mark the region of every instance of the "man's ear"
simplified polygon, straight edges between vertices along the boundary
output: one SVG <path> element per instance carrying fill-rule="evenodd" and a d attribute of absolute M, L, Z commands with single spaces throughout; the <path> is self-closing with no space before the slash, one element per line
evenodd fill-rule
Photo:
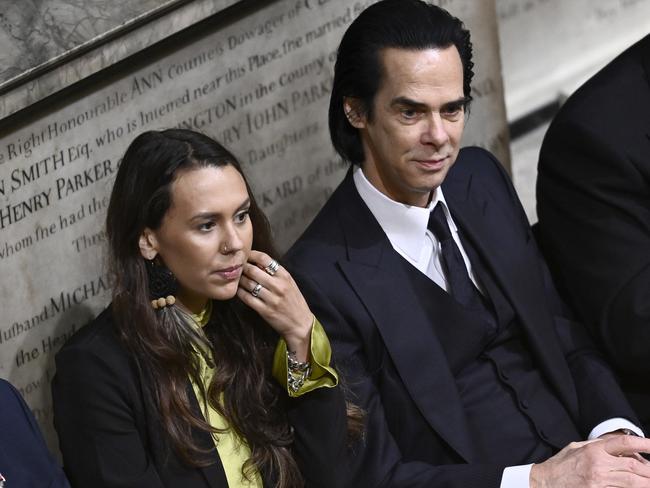
<path fill-rule="evenodd" d="M 141 254 L 145 259 L 150 260 L 154 259 L 158 253 L 158 245 L 156 237 L 154 232 L 150 228 L 145 228 L 141 235 L 139 239 L 139 246 Z"/>
<path fill-rule="evenodd" d="M 344 111 L 349 122 L 353 127 L 358 129 L 362 129 L 366 127 L 366 117 L 362 108 L 360 99 L 353 97 L 344 97 L 343 103 Z"/>

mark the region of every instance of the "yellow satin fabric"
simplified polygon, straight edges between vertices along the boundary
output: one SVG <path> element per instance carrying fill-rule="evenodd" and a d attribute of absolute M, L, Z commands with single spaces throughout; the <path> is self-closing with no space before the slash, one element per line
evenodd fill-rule
<path fill-rule="evenodd" d="M 241 469 L 244 463 L 250 458 L 251 452 L 247 442 L 230 428 L 227 421 L 202 397 L 199 387 L 192 380 L 192 385 L 205 419 L 212 426 L 219 429 L 227 429 L 223 433 L 213 433 L 213 437 L 217 451 L 225 472 L 229 488 L 263 488 L 263 483 L 259 472 L 255 471 L 250 477 L 250 481 L 243 478 Z M 214 369 L 207 364 L 204 354 L 196 354 L 200 367 L 200 375 L 206 390 L 213 377 Z M 195 322 L 202 327 L 206 325 L 211 315 L 211 302 L 209 302 L 208 307 L 198 315 L 191 315 Z M 206 352 L 211 358 L 211 351 Z"/>
<path fill-rule="evenodd" d="M 212 435 L 226 475 L 229 488 L 263 488 L 263 482 L 260 473 L 255 470 L 249 482 L 243 478 L 241 470 L 244 463 L 249 459 L 251 452 L 247 442 L 230 428 L 227 422 L 202 396 L 199 387 L 192 381 L 194 391 L 205 419 L 213 427 L 226 430 L 224 432 Z M 280 339 L 275 350 L 272 371 L 274 377 L 284 388 L 289 396 L 296 397 L 322 387 L 335 387 L 338 383 L 338 374 L 330 365 L 332 351 L 330 343 L 322 326 L 319 321 L 315 318 L 311 333 L 310 341 L 310 359 L 312 366 L 312 372 L 299 391 L 295 393 L 288 389 L 287 382 L 288 367 L 285 341 Z M 212 379 L 214 369 L 206 362 L 205 355 L 197 352 L 197 357 L 199 361 L 200 375 L 206 390 Z M 192 315 L 192 320 L 202 328 L 207 324 L 211 315 L 212 305 L 209 301 L 207 308 L 197 315 Z M 207 350 L 207 354 L 211 359 L 211 352 Z"/>
<path fill-rule="evenodd" d="M 312 370 L 309 378 L 307 379 L 298 392 L 294 393 L 288 388 L 287 375 L 288 370 L 287 357 L 287 347 L 284 340 L 279 340 L 274 355 L 273 367 L 272 372 L 274 377 L 286 390 L 289 396 L 293 397 L 297 397 L 304 394 L 319 388 L 325 387 L 329 388 L 337 386 L 338 382 L 338 373 L 330 366 L 331 358 L 331 346 L 326 334 L 322 326 L 318 320 L 314 319 L 311 335 L 310 350 L 310 358 Z"/>

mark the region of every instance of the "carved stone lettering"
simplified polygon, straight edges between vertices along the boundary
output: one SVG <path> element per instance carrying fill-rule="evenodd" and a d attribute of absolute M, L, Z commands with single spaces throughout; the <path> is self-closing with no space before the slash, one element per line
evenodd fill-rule
<path fill-rule="evenodd" d="M 145 130 L 175 127 L 195 129 L 216 137 L 239 157 L 258 201 L 270 219 L 279 249 L 285 250 L 312 219 L 347 171 L 347 165 L 336 156 L 329 141 L 327 114 L 336 48 L 345 29 L 372 0 L 279 0 L 202 37 L 191 34 L 163 52 L 154 48 L 146 60 L 110 73 L 82 92 L 73 89 L 53 105 L 0 134 L 0 375 L 13 381 L 34 411 L 53 451 L 56 447 L 52 421 L 49 383 L 54 373 L 53 356 L 68 337 L 94 317 L 110 300 L 110 282 L 104 265 L 106 236 L 103 227 L 110 191 L 125 148 L 135 136 Z M 467 124 L 464 144 L 483 143 L 507 162 L 508 154 L 494 3 L 469 0 L 438 1 L 462 17 L 473 32 L 476 58 L 475 99 Z"/>

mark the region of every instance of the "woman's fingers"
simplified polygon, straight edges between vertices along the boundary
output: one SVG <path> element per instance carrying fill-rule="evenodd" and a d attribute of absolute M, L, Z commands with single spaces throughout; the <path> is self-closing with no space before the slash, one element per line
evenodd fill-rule
<path fill-rule="evenodd" d="M 278 262 L 267 254 L 259 251 L 251 250 L 248 258 L 248 262 L 256 266 L 270 276 L 274 276 L 278 274 L 282 274 L 289 275 L 286 271 Z"/>
<path fill-rule="evenodd" d="M 275 261 L 265 253 L 255 251 L 251 251 L 248 262 L 243 266 L 243 273 L 239 283 L 238 296 L 246 304 L 255 310 L 279 333 L 287 340 L 295 343 L 303 341 L 308 336 L 313 320 L 313 315 L 293 278 L 284 268 L 274 265 Z M 297 337 L 301 340 L 293 340 Z"/>
<path fill-rule="evenodd" d="M 249 262 L 263 268 L 269 265 L 273 259 L 267 254 L 261 251 L 251 250 L 248 259 Z"/>
<path fill-rule="evenodd" d="M 294 288 L 297 290 L 297 286 L 295 285 L 291 276 L 284 268 L 279 267 L 274 275 L 271 275 L 266 271 L 260 268 L 257 264 L 249 262 L 244 264 L 242 276 L 261 284 L 267 289 L 273 292 L 273 294 L 282 297 L 292 292 Z"/>
<path fill-rule="evenodd" d="M 269 291 L 263 284 L 258 282 L 243 275 L 240 279 L 239 288 L 244 290 L 254 298 L 257 298 L 264 301 L 264 295 L 268 297 Z"/>
<path fill-rule="evenodd" d="M 270 289 L 274 289 L 279 281 L 283 279 L 279 276 L 271 276 L 253 264 L 245 263 L 243 267 L 243 273 L 242 277 L 247 278 L 261 284 L 266 287 Z"/>

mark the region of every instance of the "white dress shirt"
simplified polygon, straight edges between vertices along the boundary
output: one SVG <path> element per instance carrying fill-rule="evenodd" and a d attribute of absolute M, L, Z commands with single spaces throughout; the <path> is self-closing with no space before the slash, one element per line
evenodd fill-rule
<path fill-rule="evenodd" d="M 440 244 L 436 237 L 427 227 L 430 214 L 438 203 L 442 205 L 452 236 L 462 255 L 470 277 L 477 288 L 483 293 L 480 283 L 476 276 L 458 235 L 458 230 L 450 213 L 441 188 L 437 188 L 428 206 L 424 208 L 411 206 L 394 201 L 379 191 L 368 181 L 360 167 L 356 166 L 353 173 L 355 187 L 388 238 L 394 250 L 443 289 L 448 292 L 447 281 L 442 270 Z M 504 469 L 500 488 L 529 488 L 529 478 L 532 464 L 508 467 Z M 595 439 L 601 435 L 621 429 L 629 429 L 643 437 L 643 432 L 635 425 L 623 418 L 613 418 L 598 424 L 590 433 L 588 439 Z"/>
<path fill-rule="evenodd" d="M 357 167 L 354 172 L 353 177 L 358 192 L 384 231 L 395 250 L 411 264 L 448 292 L 448 284 L 442 268 L 440 243 L 431 231 L 427 227 L 430 214 L 437 205 L 442 205 L 452 236 L 460 251 L 472 281 L 477 288 L 481 289 L 478 280 L 473 271 L 468 257 L 460 241 L 457 228 L 449 212 L 442 190 L 438 189 L 428 206 L 424 208 L 402 204 L 390 199 L 374 187 L 366 178 L 361 169 Z"/>

